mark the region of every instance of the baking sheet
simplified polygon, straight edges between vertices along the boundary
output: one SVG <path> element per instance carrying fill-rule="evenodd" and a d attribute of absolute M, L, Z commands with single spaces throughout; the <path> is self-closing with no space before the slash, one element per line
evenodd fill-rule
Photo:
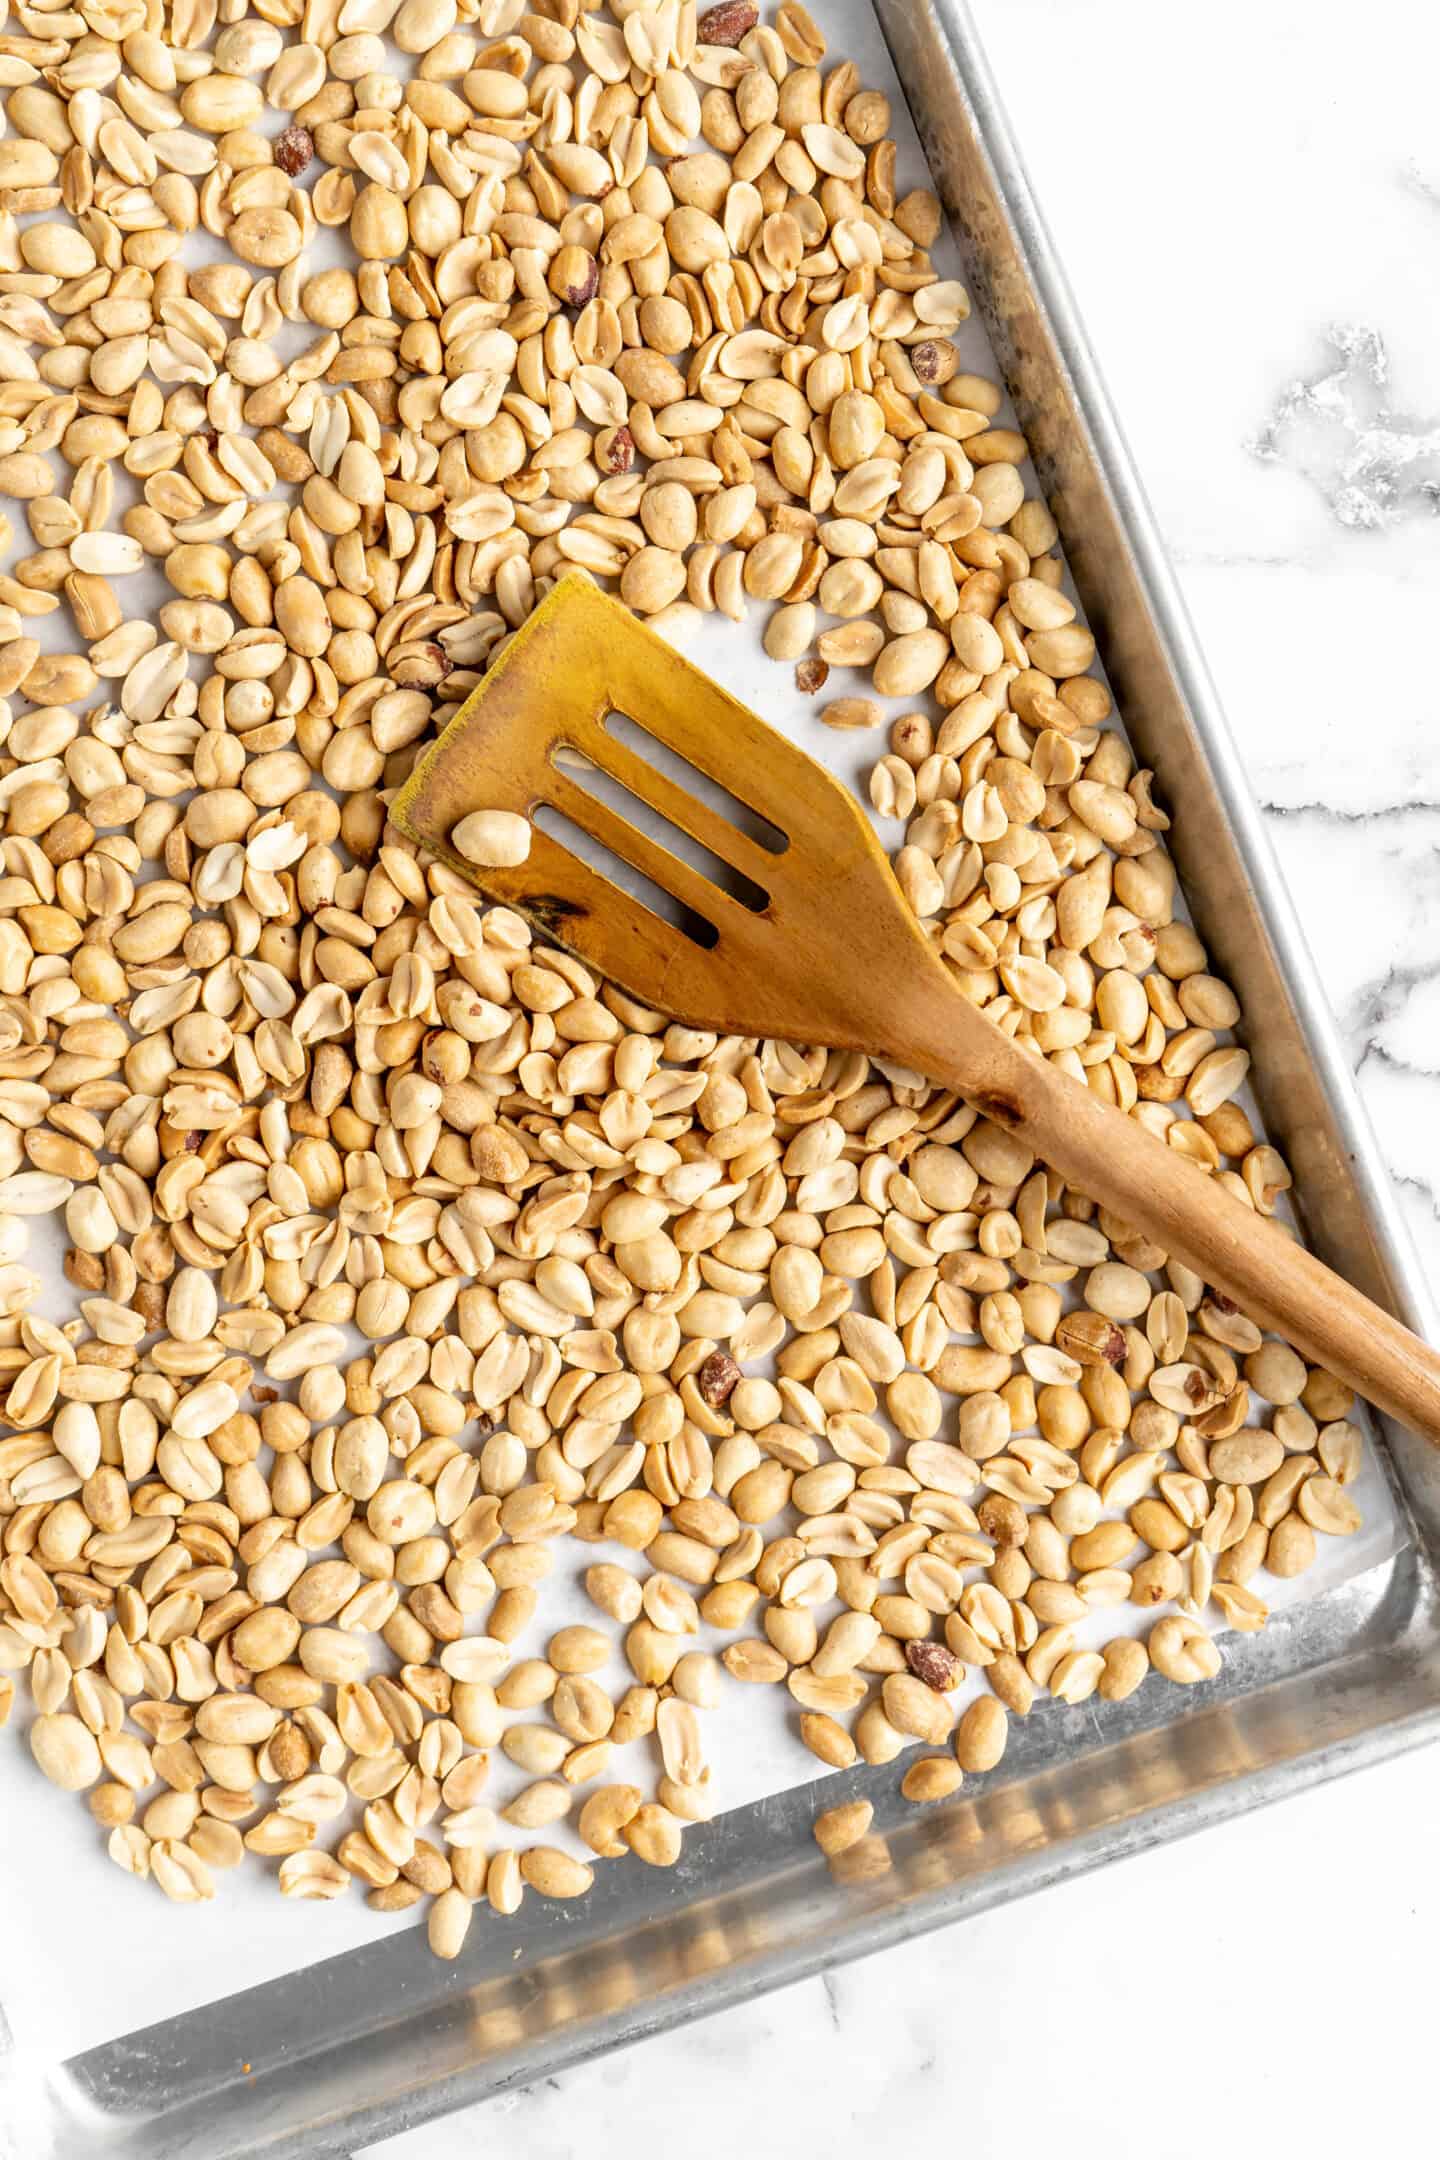
<path fill-rule="evenodd" d="M 151 1885 L 132 1882 L 111 1864 L 80 1800 L 49 1788 L 32 1765 L 22 1737 L 28 1714 L 22 1695 L 12 1726 L 0 1740 L 0 1819 L 7 1832 L 0 1856 L 0 1998 L 14 2038 L 9 2090 L 0 2061 L 0 2128 L 27 2120 L 32 2082 L 45 2066 L 104 2040 L 414 1924 L 410 1914 L 388 1918 L 369 1912 L 358 1893 L 333 1904 L 296 1903 L 279 1897 L 272 1868 L 251 1861 L 221 1882 L 212 1906 L 173 1908 Z M 837 735 L 815 720 L 814 703 L 795 692 L 790 669 L 767 660 L 760 648 L 761 610 L 744 627 L 713 619 L 676 625 L 676 643 L 740 696 L 854 784 L 886 746 L 880 735 Z M 793 1735 L 796 1708 L 784 1691 L 727 1684 L 721 1707 L 702 1716 L 720 1802 L 725 1807 L 814 1780 L 818 1765 Z M 1296 1582 L 1261 1586 L 1277 1612 L 1383 1561 L 1402 1543 L 1401 1523 L 1367 1425 L 1367 1462 L 1356 1496 L 1366 1528 L 1350 1541 L 1324 1540 L 1316 1567 Z M 891 95 L 901 188 L 925 183 L 920 153 L 868 0 L 832 0 L 816 9 L 835 55 L 853 57 L 866 83 Z M 546 1590 L 531 1642 L 573 1618 L 595 1618 L 577 1585 L 584 1567 L 613 1548 L 566 1547 L 559 1575 Z M 1132 1623 L 1138 1632 L 1155 1618 L 1121 1609 L 1097 1615 L 1078 1635 L 1103 1641 Z M 170 594 L 158 574 L 130 579 L 125 599 L 136 613 L 156 606 Z M 64 1312 L 58 1237 L 48 1247 L 37 1234 L 33 1249 L 56 1292 L 47 1309 Z M 979 326 L 967 323 L 957 335 L 966 366 L 994 373 Z M 497 1755 L 491 1783 L 499 1800 L 526 1779 Z M 616 1758 L 615 1774 L 646 1782 L 649 1749 Z M 958 258 L 948 241 L 934 251 L 941 275 L 959 274 Z M 869 684 L 835 674 L 829 694 Z M 16 2142 L 25 2160 L 38 2160 L 38 2142 Z M 903 835 L 894 824 L 882 828 L 892 848 Z M 600 1679 L 624 1684 L 619 1663 Z M 475 1925 L 504 1925 L 482 1911 Z"/>

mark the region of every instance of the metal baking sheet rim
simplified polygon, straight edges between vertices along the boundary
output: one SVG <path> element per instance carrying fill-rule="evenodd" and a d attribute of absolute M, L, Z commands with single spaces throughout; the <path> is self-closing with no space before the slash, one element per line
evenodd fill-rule
<path fill-rule="evenodd" d="M 11 2055 L 0 2013 L 0 2155 L 26 2160 L 330 2160 L 481 2098 L 1402 1751 L 1440 1731 L 1440 1620 L 1433 1558 L 1440 1541 L 1440 1469 L 1423 1445 L 1387 1426 L 1392 1468 L 1413 1541 L 1383 1566 L 1283 1616 L 1259 1637 L 1233 1639 L 1221 1679 L 1195 1691 L 1190 1716 L 1168 1720 L 1138 1697 L 1108 1709 L 1101 1742 L 1084 1705 L 1015 1730 L 1005 1783 L 923 1815 L 902 1808 L 885 1771 L 851 1773 L 837 1783 L 877 1802 L 873 1837 L 837 1879 L 810 1840 L 814 1787 L 801 1787 L 726 1816 L 690 1840 L 674 1873 L 606 1870 L 579 1914 L 549 1908 L 454 1969 L 437 1968 L 415 1930 L 97 2048 L 32 2086 Z M 1437 1319 L 1222 716 L 962 0 L 875 0 L 935 180 L 961 230 L 976 291 L 1065 533 L 1067 552 L 1136 744 L 1166 779 L 1191 788 L 1175 851 L 1218 849 L 1249 938 L 1235 951 L 1196 913 L 1249 1010 L 1284 1008 L 1279 1055 L 1260 1049 L 1258 1082 L 1267 1119 L 1298 1164 L 1316 1247 L 1433 1340 Z M 1193 903 L 1208 879 L 1184 877 Z"/>

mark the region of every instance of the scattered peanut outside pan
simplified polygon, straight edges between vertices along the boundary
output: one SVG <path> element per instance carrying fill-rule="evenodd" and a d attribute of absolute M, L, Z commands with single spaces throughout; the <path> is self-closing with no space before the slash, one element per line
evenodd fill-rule
<path fill-rule="evenodd" d="M 1291 1577 L 1357 1524 L 1351 1398 L 955 1100 L 848 1054 L 699 1035 L 638 1007 L 405 843 L 385 814 L 414 761 L 558 575 L 578 569 L 661 622 L 676 607 L 764 618 L 764 642 L 836 728 L 874 736 L 871 803 L 895 829 L 897 876 L 956 980 L 993 1018 L 1270 1214 L 1290 1177 L 1239 1105 L 1238 1005 L 1178 909 L 1163 812 L 1117 730 L 998 385 L 961 365 L 964 288 L 934 272 L 935 199 L 897 190 L 888 108 L 800 5 L 582 7 L 335 0 L 291 26 L 238 6 L 33 15 L 6 38 L 0 199 L 0 1114 L 0 1709 L 53 1783 L 84 1795 L 115 1864 L 183 1904 L 209 1901 L 242 1856 L 272 1862 L 284 1895 L 423 1907 L 436 1954 L 459 1955 L 478 1906 L 584 1894 L 594 1858 L 669 1867 L 715 1806 L 704 1717 L 732 1678 L 785 1691 L 802 1741 L 827 1768 L 892 1763 L 917 1802 L 998 1769 L 1012 1716 L 1214 1673 L 1209 1621 L 1263 1626 L 1265 1576 Z M 28 1219 L 62 1219 L 75 1316 L 45 1318 Z M 819 1842 L 858 1879 L 880 1862 L 866 1801 L 821 1811 Z M 524 861 L 525 822 L 482 811 L 454 845 L 475 863 Z M 596 1627 L 547 1631 L 539 1599 L 561 1571 L 583 1576 Z M 1093 1651 L 1072 1630 L 1112 1605 L 1144 1622 Z M 172 593 L 155 614 L 129 599 L 147 565 Z M 491 1805 L 505 1762 L 528 1777 L 525 1801 Z"/>

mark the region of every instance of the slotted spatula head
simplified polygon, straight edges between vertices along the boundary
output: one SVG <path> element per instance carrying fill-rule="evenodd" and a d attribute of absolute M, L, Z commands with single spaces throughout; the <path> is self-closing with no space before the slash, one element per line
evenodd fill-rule
<path fill-rule="evenodd" d="M 903 1010 L 902 985 L 917 983 L 930 995 L 946 981 L 898 888 L 868 819 L 846 788 L 587 580 L 569 576 L 554 587 L 407 782 L 390 810 L 394 823 L 494 899 L 522 911 L 550 937 L 649 1006 L 706 1029 L 906 1054 L 905 1041 L 876 1039 L 875 1009 Z M 530 855 L 516 867 L 480 868 L 457 852 L 450 835 L 468 814 L 496 808 L 532 820 Z M 659 889 L 649 906 L 575 852 L 597 842 Z M 657 764 L 614 732 L 616 714 L 646 732 Z M 677 756 L 713 783 L 707 800 L 673 773 Z M 629 821 L 649 810 L 674 828 L 673 844 Z M 552 828 L 568 819 L 567 845 Z M 716 793 L 733 798 L 728 816 Z"/>

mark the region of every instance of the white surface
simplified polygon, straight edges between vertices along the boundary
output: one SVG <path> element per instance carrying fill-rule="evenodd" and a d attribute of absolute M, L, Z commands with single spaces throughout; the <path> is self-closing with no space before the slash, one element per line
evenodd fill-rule
<path fill-rule="evenodd" d="M 368 2150 L 363 2160 L 672 2160 L 782 2160 L 932 2160 L 1324 2160 L 1433 2151 L 1433 1863 L 1426 1897 L 1422 1834 L 1433 1840 L 1435 1759 L 1432 1751 L 879 1955 Z"/>
<path fill-rule="evenodd" d="M 1440 527 L 1420 513 L 1370 533 L 1339 525 L 1314 478 L 1248 452 L 1292 381 L 1326 372 L 1330 324 L 1360 321 L 1386 340 L 1397 407 L 1433 429 L 1440 402 L 1440 152 L 1434 127 L 1440 20 L 1421 0 L 1378 0 L 1360 16 L 1340 0 L 1176 10 L 1146 0 L 971 0 L 1012 117 L 1200 630 L 1424 1258 L 1440 1275 L 1440 749 L 1427 635 L 1440 569 Z M 1440 1921 L 1436 1754 L 1427 1751 L 795 1988 L 373 2150 L 373 2160 L 454 2160 L 475 2150 L 533 2160 L 676 2147 L 692 2160 L 804 2150 L 835 2160 L 951 2145 L 979 2156 L 1061 2150 L 1081 2160 L 1199 2160 L 1218 2151 L 1324 2160 L 1356 2150 L 1434 2149 L 1433 1966 Z"/>
<path fill-rule="evenodd" d="M 1429 686 L 1407 654 L 1440 557 L 1433 523 L 1362 535 L 1337 527 L 1315 482 L 1255 461 L 1243 444 L 1265 425 L 1290 377 L 1323 371 L 1328 320 L 1362 315 L 1385 331 L 1417 401 L 1440 411 L 1440 373 L 1425 381 L 1440 282 L 1440 210 L 1404 177 L 1430 153 L 1425 106 L 1440 34 L 1387 0 L 1362 51 L 1335 0 L 1310 7 L 1305 42 L 1224 0 L 1179 44 L 1170 14 L 1123 0 L 977 0 L 977 14 L 1263 799 L 1290 810 L 1277 835 L 1395 1167 L 1409 1178 L 1410 1218 L 1440 1258 L 1432 1184 L 1440 1172 L 1426 1050 L 1440 939 L 1426 912 L 1440 830 L 1440 761 L 1429 755 Z M 1306 2128 L 1312 2151 L 1339 2150 L 1348 2118 L 1382 2132 L 1405 2125 L 1403 2094 L 1375 2079 L 1392 2014 L 1388 1993 L 1327 2019 L 1336 1967 L 1401 1972 L 1424 1938 L 1405 1895 L 1440 1922 L 1440 1889 L 1427 1853 L 1434 1761 L 1424 1757 L 912 1947 L 380 2149 L 386 2160 L 451 2160 L 486 2136 L 497 2150 L 558 2155 L 662 2138 L 684 2093 L 687 2160 L 734 2150 L 736 2069 L 742 2062 L 770 2153 L 806 2127 L 843 2159 L 946 2115 L 983 2154 L 1018 2120 L 1014 2059 L 985 2035 L 1030 2036 L 1022 2109 L 1027 2146 L 1064 2133 L 1072 2151 L 1150 2152 L 1161 2110 L 1167 2159 L 1214 2145 L 1211 2111 L 1176 2101 L 1196 2083 L 1189 2020 L 1225 2045 L 1223 2111 L 1256 2151 L 1265 2132 Z M 382 1924 L 359 1903 L 292 1909 L 265 1879 L 229 1883 L 208 1913 L 174 1912 L 106 1863 L 75 1802 L 30 1778 L 3 1788 L 7 1849 L 47 1863 L 1 1873 L 0 1992 L 21 2040 L 74 2049 L 115 2030 L 115 1989 L 88 1960 L 30 1962 L 24 1948 L 58 1899 L 74 1930 L 112 1927 L 131 1943 L 123 1999 L 129 2026 L 372 1936 Z M 1264 1947 L 1293 1934 L 1297 1970 L 1318 1976 L 1252 2016 L 1256 1911 Z M 1087 2100 L 1097 2060 L 1134 2022 L 1122 2108 L 1110 2088 Z M 1380 30 L 1389 14 L 1413 39 L 1404 68 Z M 838 50 L 841 0 L 816 5 Z M 1245 2004 L 1244 2046 L 1216 2005 Z M 1356 2015 L 1372 2020 L 1339 2051 L 1330 2041 Z M 730 1736 L 715 1734 L 717 1762 L 734 1761 Z M 763 675 L 771 708 L 781 669 Z M 1183 69 L 1185 109 L 1169 87 Z"/>

